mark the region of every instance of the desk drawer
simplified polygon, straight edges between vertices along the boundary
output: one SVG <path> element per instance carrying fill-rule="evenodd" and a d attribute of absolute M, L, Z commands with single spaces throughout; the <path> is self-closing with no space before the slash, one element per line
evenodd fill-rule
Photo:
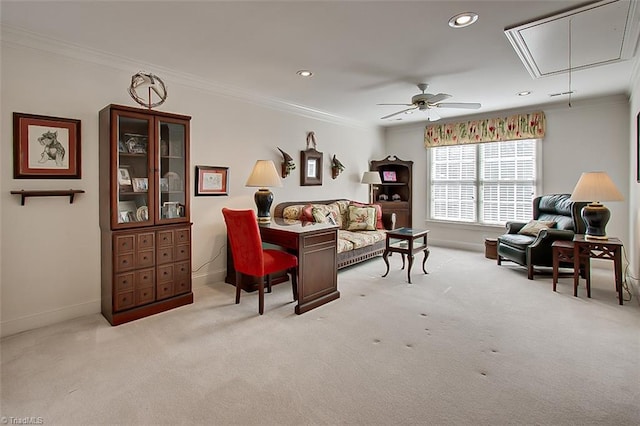
<path fill-rule="evenodd" d="M 336 232 L 334 231 L 319 234 L 315 234 L 308 236 L 303 237 L 303 247 L 312 247 L 320 245 L 324 245 L 328 243 L 336 245 Z"/>

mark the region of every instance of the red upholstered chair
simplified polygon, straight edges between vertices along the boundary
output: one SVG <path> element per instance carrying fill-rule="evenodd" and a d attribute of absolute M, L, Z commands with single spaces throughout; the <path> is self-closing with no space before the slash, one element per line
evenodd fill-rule
<path fill-rule="evenodd" d="M 268 292 L 271 292 L 270 274 L 275 272 L 286 271 L 291 274 L 291 278 L 294 300 L 297 300 L 297 272 L 298 260 L 296 256 L 279 250 L 263 248 L 256 215 L 254 210 L 234 210 L 223 207 L 222 211 L 226 224 L 228 236 L 236 272 L 236 304 L 240 303 L 241 283 L 241 274 L 259 277 L 258 289 L 259 293 L 259 315 L 264 313 L 264 282 L 266 277 Z"/>

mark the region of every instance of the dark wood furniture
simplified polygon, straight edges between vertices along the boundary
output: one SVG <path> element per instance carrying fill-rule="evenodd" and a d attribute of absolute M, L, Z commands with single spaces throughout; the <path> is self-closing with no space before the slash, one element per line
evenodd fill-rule
<path fill-rule="evenodd" d="M 622 267 L 622 249 L 623 245 L 621 240 L 617 238 L 610 238 L 606 240 L 594 240 L 585 238 L 585 234 L 578 234 L 573 237 L 574 249 L 574 288 L 577 288 L 577 284 L 579 277 L 579 265 L 584 264 L 587 283 L 587 294 L 590 298 L 590 259 L 601 259 L 612 260 L 614 264 L 615 284 L 618 295 L 618 303 L 623 306 Z"/>
<path fill-rule="evenodd" d="M 387 232 L 385 250 L 383 254 L 383 259 L 386 265 L 386 271 L 382 278 L 387 276 L 390 268 L 388 258 L 389 254 L 394 252 L 401 254 L 403 263 L 402 270 L 405 266 L 405 254 L 408 258 L 407 280 L 411 284 L 411 277 L 410 275 L 415 253 L 423 252 L 424 256 L 422 264 L 423 273 L 428 274 L 425 268 L 425 264 L 430 252 L 427 243 L 427 237 L 430 230 L 423 230 L 407 228 L 406 227 L 393 230 Z"/>
<path fill-rule="evenodd" d="M 563 240 L 557 240 L 552 243 L 553 269 L 552 276 L 553 274 L 553 291 L 556 291 L 558 279 L 560 274 L 559 270 L 562 264 L 569 264 L 573 265 L 574 261 L 574 255 L 575 245 L 573 241 Z M 587 280 L 586 285 L 588 298 L 590 296 L 590 276 L 586 275 Z M 577 297 L 578 281 L 574 276 L 574 296 Z"/>
<path fill-rule="evenodd" d="M 379 203 L 382 207 L 384 213 L 396 213 L 396 227 L 412 227 L 412 171 L 413 161 L 404 161 L 394 156 L 389 156 L 382 160 L 378 160 L 370 161 L 370 171 L 379 171 L 382 182 L 382 185 L 375 185 L 373 189 L 373 198 L 370 202 Z"/>
<path fill-rule="evenodd" d="M 100 143 L 99 152 L 101 259 L 102 314 L 113 326 L 194 302 L 191 284 L 191 231 L 189 197 L 189 116 L 180 115 L 116 105 L 109 105 L 99 112 Z"/>
<path fill-rule="evenodd" d="M 72 204 L 74 200 L 75 195 L 78 194 L 85 193 L 85 190 L 77 190 L 71 189 L 69 190 L 22 190 L 10 191 L 11 194 L 21 196 L 21 205 L 25 206 L 26 198 L 31 197 L 40 197 L 63 196 L 69 196 L 69 203 Z"/>
<path fill-rule="evenodd" d="M 298 270 L 297 297 L 298 303 L 295 308 L 295 314 L 301 314 L 336 299 L 340 297 L 340 293 L 337 288 L 337 262 L 336 258 L 337 244 L 337 226 L 328 224 L 287 220 L 280 218 L 273 218 L 270 224 L 260 225 L 260 232 L 263 243 L 273 244 L 281 247 L 294 254 L 298 257 Z M 232 257 L 231 262 L 227 261 L 227 271 L 226 282 L 235 284 L 235 273 Z M 244 290 L 253 290 L 253 279 L 247 283 L 242 283 Z M 273 284 L 279 281 L 274 279 Z"/>

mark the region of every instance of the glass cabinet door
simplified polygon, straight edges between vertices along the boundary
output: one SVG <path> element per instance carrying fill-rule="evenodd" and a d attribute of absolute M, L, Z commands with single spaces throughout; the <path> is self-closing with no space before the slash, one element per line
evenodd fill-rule
<path fill-rule="evenodd" d="M 116 182 L 118 203 L 117 210 L 117 224 L 134 224 L 139 225 L 146 221 L 150 223 L 154 220 L 150 215 L 150 194 L 153 188 L 153 175 L 150 167 L 152 154 L 150 140 L 150 120 L 119 115 L 117 119 L 117 130 L 118 146 Z"/>
<path fill-rule="evenodd" d="M 159 119 L 157 129 L 159 136 L 159 151 L 157 168 L 159 172 L 159 184 L 157 190 L 158 197 L 157 210 L 157 216 L 160 221 L 169 221 L 186 217 L 186 169 L 186 128 L 185 124 Z"/>

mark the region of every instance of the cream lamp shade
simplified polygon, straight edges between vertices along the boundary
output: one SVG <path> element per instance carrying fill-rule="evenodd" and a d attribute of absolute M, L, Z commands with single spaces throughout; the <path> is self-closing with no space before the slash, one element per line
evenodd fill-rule
<path fill-rule="evenodd" d="M 373 185 L 382 184 L 382 180 L 381 180 L 379 172 L 375 171 L 367 171 L 363 173 L 361 183 L 370 185 L 369 198 L 371 203 L 374 203 Z"/>
<path fill-rule="evenodd" d="M 270 210 L 273 199 L 273 193 L 267 188 L 272 187 L 282 187 L 282 181 L 272 160 L 257 160 L 245 185 L 247 187 L 256 187 L 261 188 L 255 193 L 254 198 L 257 208 L 257 218 L 259 223 L 266 224 L 271 223 Z"/>
<path fill-rule="evenodd" d="M 382 183 L 379 172 L 375 171 L 366 171 L 368 172 L 364 172 L 362 178 L 361 183 L 373 185 L 374 184 L 382 184 Z"/>
<path fill-rule="evenodd" d="M 608 239 L 606 235 L 605 229 L 610 217 L 610 210 L 599 202 L 604 201 L 622 201 L 625 199 L 606 172 L 598 171 L 596 172 L 586 172 L 582 174 L 573 191 L 570 198 L 573 201 L 586 201 L 590 203 L 581 210 L 581 215 L 587 227 L 585 234 L 585 238 L 590 239 L 596 239 L 604 240 Z"/>

